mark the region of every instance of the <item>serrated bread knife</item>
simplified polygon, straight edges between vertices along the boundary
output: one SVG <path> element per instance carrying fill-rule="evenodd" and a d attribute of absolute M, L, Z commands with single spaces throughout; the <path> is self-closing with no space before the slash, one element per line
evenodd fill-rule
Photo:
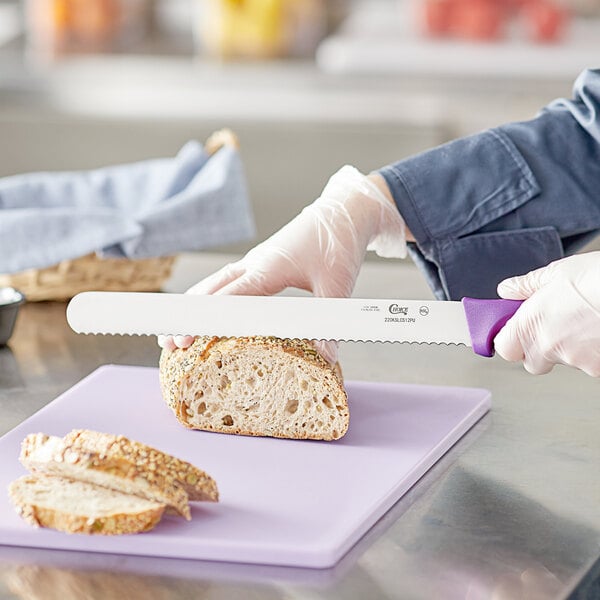
<path fill-rule="evenodd" d="M 319 340 L 402 342 L 457 344 L 472 346 L 475 353 L 484 356 L 494 356 L 493 339 L 506 322 L 517 310 L 522 301 L 506 300 L 485 300 L 465 298 L 460 302 L 450 301 L 263 296 L 204 295 L 129 292 L 83 292 L 74 297 L 67 307 L 67 320 L 72 329 L 78 333 L 146 335 L 203 335 L 229 337 L 262 336 Z"/>

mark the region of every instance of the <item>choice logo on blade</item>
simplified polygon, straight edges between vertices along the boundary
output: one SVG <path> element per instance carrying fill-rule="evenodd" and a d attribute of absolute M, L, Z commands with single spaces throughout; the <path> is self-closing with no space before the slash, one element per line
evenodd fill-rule
<path fill-rule="evenodd" d="M 394 303 L 389 306 L 389 312 L 392 314 L 400 314 L 407 315 L 408 313 L 408 307 L 406 306 L 401 306 L 395 303 Z"/>

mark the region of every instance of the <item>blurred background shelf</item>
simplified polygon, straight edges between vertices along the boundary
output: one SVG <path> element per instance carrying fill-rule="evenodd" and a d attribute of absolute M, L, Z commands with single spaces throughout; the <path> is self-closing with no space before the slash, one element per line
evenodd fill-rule
<path fill-rule="evenodd" d="M 32 45 L 22 2 L 0 0 L 0 15 L 4 28 L 0 27 L 0 137 L 10 142 L 0 145 L 0 176 L 36 170 L 81 169 L 174 154 L 189 138 L 203 139 L 214 130 L 227 125 L 238 133 L 256 215 L 259 241 L 281 226 L 316 197 L 331 174 L 346 162 L 368 171 L 455 138 L 512 120 L 529 119 L 555 97 L 569 96 L 576 75 L 600 55 L 600 27 L 595 16 L 574 20 L 568 37 L 559 44 L 525 44 L 520 40 L 479 43 L 424 38 L 406 12 L 415 4 L 393 0 L 359 1 L 319 0 L 327 25 L 319 24 L 320 37 L 314 35 L 312 51 L 294 52 L 268 58 L 216 57 L 199 46 L 194 29 L 194 3 L 190 0 L 149 1 L 150 18 L 134 40 L 99 51 L 44 53 L 38 43 Z M 224 250 L 243 251 L 248 245 Z"/>
<path fill-rule="evenodd" d="M 479 81 L 502 81 L 510 84 L 520 82 L 527 83 L 572 79 L 574 74 L 585 68 L 597 67 L 600 54 L 600 17 L 572 16 L 561 38 L 554 43 L 542 43 L 531 40 L 519 22 L 509 24 L 504 36 L 486 41 L 449 36 L 426 36 L 415 26 L 414 3 L 406 2 L 395 3 L 382 0 L 373 0 L 368 4 L 358 4 L 339 28 L 319 45 L 316 58 L 318 66 L 326 72 L 342 74 L 366 73 L 400 77 L 415 75 L 422 77 L 472 79 Z"/>

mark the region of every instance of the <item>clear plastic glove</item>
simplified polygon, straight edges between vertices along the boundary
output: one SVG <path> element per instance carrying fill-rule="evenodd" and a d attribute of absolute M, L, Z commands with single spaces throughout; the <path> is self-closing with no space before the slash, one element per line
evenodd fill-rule
<path fill-rule="evenodd" d="M 600 252 L 591 252 L 562 259 L 522 276 L 508 279 L 498 285 L 498 294 L 503 298 L 527 300 L 494 339 L 496 352 L 505 359 L 511 361 L 523 361 L 527 371 L 536 375 L 550 372 L 555 364 L 563 364 L 575 367 L 594 377 L 600 376 Z"/>
<path fill-rule="evenodd" d="M 320 197 L 271 237 L 252 249 L 240 260 L 226 266 L 189 289 L 188 293 L 207 294 L 272 295 L 290 287 L 306 290 L 320 297 L 350 297 L 367 249 L 372 250 L 382 257 L 406 257 L 405 224 L 391 198 L 383 192 L 385 184 L 379 175 L 367 177 L 351 166 L 344 166 L 329 180 Z M 319 351 L 333 364 L 337 359 L 337 345 L 330 343 L 319 345 Z M 189 335 L 184 338 L 158 340 L 166 347 L 184 347 L 189 344 Z"/>

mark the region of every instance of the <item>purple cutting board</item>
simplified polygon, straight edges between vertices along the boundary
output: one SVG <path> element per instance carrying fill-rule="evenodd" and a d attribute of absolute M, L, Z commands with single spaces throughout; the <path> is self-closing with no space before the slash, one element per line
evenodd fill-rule
<path fill-rule="evenodd" d="M 32 547 L 321 568 L 333 566 L 404 493 L 490 409 L 490 392 L 483 389 L 346 381 L 352 423 L 346 436 L 338 442 L 298 441 L 228 435 L 187 430 L 180 425 L 161 399 L 156 368 L 106 365 L 98 369 L 0 439 L 0 489 L 6 490 L 8 483 L 26 472 L 18 461 L 21 440 L 32 431 L 62 436 L 73 428 L 86 428 L 125 435 L 197 464 L 217 480 L 221 498 L 219 504 L 193 503 L 191 523 L 168 514 L 152 532 L 127 536 L 96 536 L 74 535 L 30 527 L 16 513 L 5 493 L 0 494 L 0 544 Z"/>

